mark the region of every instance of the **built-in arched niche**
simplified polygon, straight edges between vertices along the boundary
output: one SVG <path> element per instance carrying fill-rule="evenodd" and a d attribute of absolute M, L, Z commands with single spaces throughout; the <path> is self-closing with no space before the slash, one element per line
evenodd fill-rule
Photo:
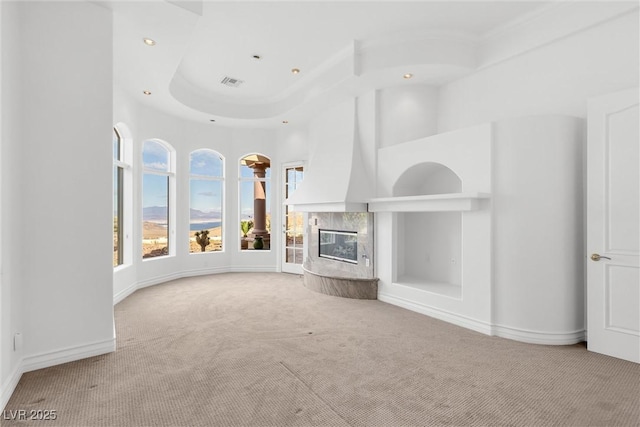
<path fill-rule="evenodd" d="M 396 242 L 397 246 L 396 273 L 397 282 L 453 297 L 460 298 L 462 287 L 462 211 L 414 211 L 414 212 L 397 212 L 397 225 Z M 393 197 L 421 196 L 458 193 L 462 192 L 462 180 L 455 172 L 443 164 L 432 162 L 425 162 L 410 167 L 402 174 L 393 186 Z"/>
<path fill-rule="evenodd" d="M 458 193 L 462 191 L 462 182 L 460 178 L 456 173 L 446 166 L 439 163 L 431 162 L 425 162 L 413 166 L 406 170 L 398 179 L 393 187 L 393 197 L 406 196 L 430 195 L 437 194 Z"/>

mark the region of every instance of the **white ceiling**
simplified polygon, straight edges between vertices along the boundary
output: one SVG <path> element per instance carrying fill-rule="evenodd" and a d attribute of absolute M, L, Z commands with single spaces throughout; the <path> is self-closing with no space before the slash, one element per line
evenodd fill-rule
<path fill-rule="evenodd" d="M 465 48 L 482 42 L 484 36 L 548 6 L 551 1 L 331 1 L 173 1 L 153 0 L 137 2 L 112 1 L 107 4 L 114 12 L 114 79 L 122 90 L 146 104 L 175 115 L 198 121 L 214 119 L 221 124 L 270 126 L 278 124 L 315 102 L 330 102 L 338 92 L 356 92 L 364 88 L 379 88 L 397 84 L 429 83 L 439 84 L 472 70 L 471 60 L 453 58 L 453 50 L 472 58 L 475 54 Z M 226 76 L 242 80 L 240 87 L 232 88 L 219 83 Z M 447 40 L 435 49 L 432 44 L 416 45 L 413 40 Z M 158 43 L 153 47 L 145 46 L 142 37 L 150 37 Z M 410 81 L 403 81 L 402 75 L 410 71 L 415 77 Z M 300 74 L 292 74 L 291 68 L 300 68 Z M 144 89 L 153 92 L 150 96 L 143 95 Z"/>

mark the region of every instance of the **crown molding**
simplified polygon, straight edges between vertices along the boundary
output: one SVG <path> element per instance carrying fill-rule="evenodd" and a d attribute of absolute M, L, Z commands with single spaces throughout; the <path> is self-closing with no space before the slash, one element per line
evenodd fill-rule
<path fill-rule="evenodd" d="M 480 37 L 478 46 L 479 54 L 479 70 L 499 63 L 542 46 L 549 44 L 637 10 L 639 6 L 637 1 L 605 2 L 601 1 L 559 0 L 527 14 L 494 29 Z"/>

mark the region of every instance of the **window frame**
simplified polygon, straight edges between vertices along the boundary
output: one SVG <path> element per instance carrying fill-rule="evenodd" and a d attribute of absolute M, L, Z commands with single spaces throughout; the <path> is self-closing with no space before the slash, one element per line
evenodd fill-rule
<path fill-rule="evenodd" d="M 133 258 L 131 242 L 132 218 L 132 172 L 133 168 L 130 161 L 132 153 L 131 150 L 131 139 L 126 125 L 119 123 L 113 126 L 113 131 L 118 138 L 119 143 L 118 152 L 118 158 L 113 160 L 113 168 L 117 168 L 119 185 L 117 193 L 118 203 L 118 239 L 119 263 L 113 266 L 115 272 L 133 263 Z"/>
<path fill-rule="evenodd" d="M 176 253 L 175 231 L 176 217 L 176 152 L 172 145 L 165 141 L 157 138 L 149 138 L 142 141 L 140 154 L 141 152 L 141 195 L 140 199 L 141 203 L 141 219 L 140 223 L 141 227 L 140 242 L 141 255 L 140 259 L 144 262 L 171 257 L 175 257 Z M 144 236 L 144 227 L 142 226 L 144 222 L 144 175 L 167 176 L 167 244 L 168 254 L 144 258 L 143 244 Z M 145 142 L 152 142 L 160 144 L 163 148 L 167 150 L 167 171 L 145 167 L 144 160 Z"/>
<path fill-rule="evenodd" d="M 226 239 L 225 233 L 226 207 L 225 198 L 226 190 L 225 186 L 226 166 L 226 158 L 219 152 L 210 148 L 200 148 L 191 151 L 189 154 L 189 173 L 188 177 L 189 183 L 189 207 L 188 220 L 189 240 L 191 237 L 191 190 L 192 180 L 220 182 L 221 184 L 220 205 L 221 239 L 221 248 L 222 249 L 202 252 L 191 252 L 190 247 L 190 243 L 187 251 L 189 255 L 213 253 L 224 253 L 226 245 L 225 244 Z M 205 151 L 215 155 L 221 160 L 221 176 L 214 176 L 191 173 L 191 158 L 193 153 Z"/>
<path fill-rule="evenodd" d="M 238 202 L 237 229 L 240 230 L 242 220 L 242 184 L 246 182 L 265 182 L 265 204 L 267 199 L 269 199 L 269 206 L 268 211 L 265 205 L 265 213 L 270 215 L 271 225 L 273 225 L 272 198 L 272 178 L 274 171 L 273 165 L 271 163 L 272 157 L 259 152 L 248 152 L 239 157 L 237 164 L 238 176 L 238 184 L 237 188 Z M 270 166 L 267 168 L 269 171 L 268 177 L 265 170 L 265 178 L 245 177 L 242 176 L 242 161 L 247 157 L 252 156 L 253 155 L 260 156 L 269 159 Z M 272 238 L 268 249 L 259 250 L 257 251 L 249 249 L 242 249 L 242 236 L 237 243 L 239 244 L 238 249 L 239 253 L 258 252 L 270 252 L 273 248 L 273 240 Z M 253 213 L 252 217 L 255 225 L 255 211 L 252 207 Z M 270 238 L 274 235 L 272 228 L 269 232 Z"/>

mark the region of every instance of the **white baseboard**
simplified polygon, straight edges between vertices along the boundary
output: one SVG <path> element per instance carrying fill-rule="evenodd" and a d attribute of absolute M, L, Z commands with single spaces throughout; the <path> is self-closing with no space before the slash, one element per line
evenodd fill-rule
<path fill-rule="evenodd" d="M 509 327 L 502 325 L 493 325 L 493 335 L 522 342 L 534 344 L 553 345 L 570 345 L 585 341 L 585 331 L 581 330 L 561 332 L 545 332 L 529 330 L 518 328 Z"/>
<path fill-rule="evenodd" d="M 261 266 L 230 266 L 188 270 L 155 277 L 147 279 L 131 284 L 125 289 L 114 295 L 113 302 L 114 306 L 139 289 L 160 284 L 187 277 L 191 277 L 215 274 L 242 272 L 255 272 L 276 273 L 280 272 L 276 267 L 267 265 Z"/>
<path fill-rule="evenodd" d="M 23 358 L 18 364 L 9 378 L 2 386 L 0 397 L 0 407 L 4 410 L 5 407 L 18 384 L 23 373 L 91 357 L 113 352 L 116 350 L 116 345 L 115 338 L 78 346 L 70 347 Z"/>
<path fill-rule="evenodd" d="M 182 272 L 177 273 L 173 273 L 165 275 L 155 277 L 136 282 L 135 286 L 136 290 L 170 281 L 179 279 L 185 277 Z"/>
<path fill-rule="evenodd" d="M 3 411 L 5 407 L 18 384 L 23 372 L 22 367 L 22 362 L 19 362 L 10 376 L 5 383 L 1 385 L 0 403 L 0 407 Z"/>
<path fill-rule="evenodd" d="M 274 273 L 279 272 L 277 268 L 273 266 L 264 265 L 262 266 L 246 266 L 231 266 L 227 267 L 227 272 L 241 273 L 244 272 L 257 272 Z"/>
<path fill-rule="evenodd" d="M 164 283 L 181 278 L 235 272 L 280 272 L 276 267 L 270 266 L 226 266 L 224 267 L 216 267 L 201 269 L 188 270 L 155 277 L 137 282 L 130 285 L 125 289 L 114 295 L 113 302 L 114 305 L 122 301 L 139 289 Z"/>
<path fill-rule="evenodd" d="M 181 272 L 181 277 L 190 277 L 206 275 L 229 273 L 253 273 L 257 272 L 262 273 L 272 273 L 279 272 L 276 267 L 268 265 L 253 265 L 251 266 L 229 266 L 187 270 Z"/>
<path fill-rule="evenodd" d="M 25 357 L 22 362 L 21 367 L 23 373 L 74 361 L 86 358 L 100 355 L 116 351 L 116 344 L 115 337 L 106 340 L 65 348 L 30 356 Z"/>
<path fill-rule="evenodd" d="M 216 274 L 220 274 L 229 272 L 229 268 L 226 266 L 222 267 L 213 267 L 197 269 L 186 270 L 181 273 L 182 277 L 193 277 L 207 275 Z"/>
<path fill-rule="evenodd" d="M 129 285 L 126 289 L 125 289 L 115 294 L 113 298 L 113 305 L 115 305 L 125 299 L 132 294 L 138 289 L 138 287 L 136 283 Z"/>
<path fill-rule="evenodd" d="M 501 325 L 496 325 L 474 319 L 452 312 L 429 306 L 415 301 L 411 301 L 395 296 L 383 293 L 379 293 L 378 300 L 395 305 L 432 317 L 469 329 L 491 336 L 496 336 L 526 343 L 548 345 L 571 345 L 585 340 L 586 336 L 584 330 L 553 332 L 549 332 L 529 330 Z"/>
<path fill-rule="evenodd" d="M 422 304 L 418 302 L 412 301 L 399 297 L 383 293 L 378 293 L 378 300 L 402 307 L 450 323 L 488 335 L 492 335 L 492 329 L 491 324 L 475 319 L 464 316 L 456 313 Z"/>

